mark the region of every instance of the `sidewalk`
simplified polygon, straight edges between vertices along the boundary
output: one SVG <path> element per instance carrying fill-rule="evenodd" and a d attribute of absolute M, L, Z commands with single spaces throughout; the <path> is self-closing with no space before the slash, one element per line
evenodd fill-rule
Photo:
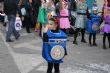
<path fill-rule="evenodd" d="M 5 36 L 5 31 L 2 31 L 2 34 L 0 34 L 0 44 L 2 47 L 2 49 L 0 45 L 0 56 L 4 58 L 0 58 L 0 72 L 3 73 L 46 73 L 47 65 L 46 61 L 42 58 L 42 41 L 40 37 L 38 36 L 37 32 L 32 33 L 30 34 L 26 33 L 24 29 L 23 28 L 21 32 L 20 30 L 21 36 L 19 40 L 15 40 L 14 42 L 10 43 L 3 42 L 3 36 Z M 98 47 L 90 47 L 89 48 L 88 43 L 81 43 L 80 40 L 82 38 L 78 37 L 78 45 L 72 45 L 73 37 L 69 37 L 69 40 L 67 44 L 68 56 L 64 59 L 64 63 L 63 64 L 62 63 L 60 68 L 61 72 L 62 73 L 110 73 L 110 49 L 104 50 L 102 48 L 102 37 L 101 35 L 97 35 L 97 41 Z M 88 35 L 86 35 L 86 40 L 88 39 Z M 4 45 L 6 47 L 3 47 L 3 43 Z M 14 39 L 13 37 L 12 39 Z M 4 55 L 1 55 L 2 54 Z"/>
<path fill-rule="evenodd" d="M 13 58 L 12 55 L 11 55 L 9 50 L 7 46 L 6 45 L 8 44 L 4 43 L 3 37 L 1 31 L 0 32 L 0 73 L 20 73 L 20 72 L 16 64 L 15 63 Z"/>

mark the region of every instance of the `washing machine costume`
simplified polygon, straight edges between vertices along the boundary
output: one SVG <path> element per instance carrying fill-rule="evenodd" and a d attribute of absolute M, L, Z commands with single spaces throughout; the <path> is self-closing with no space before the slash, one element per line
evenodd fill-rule
<path fill-rule="evenodd" d="M 66 44 L 67 38 L 66 34 L 60 30 L 59 31 L 58 33 L 54 33 L 50 31 L 52 30 L 48 30 L 47 34 L 48 38 L 48 42 L 43 42 L 43 57 L 47 62 L 56 63 L 60 63 L 64 62 L 62 61 L 64 57 L 66 48 Z"/>
<path fill-rule="evenodd" d="M 47 73 L 52 73 L 52 69 L 54 65 L 55 69 L 55 73 L 60 73 L 59 70 L 59 64 L 63 62 L 63 59 L 66 54 L 67 56 L 66 46 L 67 36 L 66 35 L 63 31 L 59 30 L 59 28 L 56 28 L 56 24 L 57 26 L 58 27 L 58 24 L 53 23 L 55 24 L 51 23 L 55 21 L 53 19 L 49 19 L 48 25 L 52 26 L 55 25 L 55 30 L 51 29 L 52 30 L 48 29 L 48 26 L 46 32 L 44 32 L 43 37 L 43 46 L 42 55 L 44 59 L 48 62 L 48 66 Z M 45 28 L 44 31 L 46 28 L 45 26 Z"/>

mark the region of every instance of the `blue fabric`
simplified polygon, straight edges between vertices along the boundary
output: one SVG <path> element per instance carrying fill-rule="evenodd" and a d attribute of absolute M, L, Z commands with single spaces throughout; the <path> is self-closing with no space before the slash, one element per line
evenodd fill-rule
<path fill-rule="evenodd" d="M 66 51 L 66 41 L 63 41 L 65 42 L 61 44 L 55 43 L 51 43 L 43 42 L 43 46 L 42 55 L 44 59 L 48 62 L 53 63 L 62 63 L 63 62 L 62 59 L 58 60 L 54 60 L 51 56 L 50 53 L 52 48 L 57 45 L 62 46 Z M 47 33 L 48 37 L 48 41 L 50 41 L 52 39 L 67 39 L 67 37 L 65 33 L 60 30 L 58 34 L 56 32 L 56 34 L 51 32 L 50 29 Z"/>
<path fill-rule="evenodd" d="M 93 27 L 94 22 L 98 27 L 100 24 L 101 17 L 97 15 L 93 14 L 90 15 L 91 18 L 92 19 L 87 21 L 86 31 L 90 33 L 96 33 L 98 31 L 93 30 L 92 25 Z"/>
<path fill-rule="evenodd" d="M 96 0 L 86 0 L 86 5 L 87 3 L 88 8 L 92 10 L 93 5 L 95 1 Z"/>
<path fill-rule="evenodd" d="M 6 33 L 6 40 L 9 40 L 10 39 L 12 34 L 14 34 L 15 38 L 16 37 L 20 34 L 15 30 L 15 24 L 16 16 L 14 15 L 8 15 L 8 19 L 9 23 L 8 22 L 9 27 L 8 25 L 8 31 Z"/>

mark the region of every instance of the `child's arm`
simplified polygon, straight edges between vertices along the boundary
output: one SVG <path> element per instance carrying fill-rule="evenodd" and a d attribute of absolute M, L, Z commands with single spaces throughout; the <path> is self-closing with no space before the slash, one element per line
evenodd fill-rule
<path fill-rule="evenodd" d="M 47 33 L 48 29 L 48 25 L 47 24 L 44 28 L 43 35 L 43 42 L 48 42 L 48 37 Z"/>

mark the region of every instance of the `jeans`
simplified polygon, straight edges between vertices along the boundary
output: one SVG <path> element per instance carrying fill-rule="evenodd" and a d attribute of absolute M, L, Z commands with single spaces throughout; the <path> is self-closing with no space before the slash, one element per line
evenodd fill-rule
<path fill-rule="evenodd" d="M 15 37 L 15 39 L 18 35 L 19 37 L 19 33 L 15 30 L 15 24 L 16 16 L 14 15 L 8 15 L 8 31 L 6 33 L 6 40 L 10 40 L 12 33 Z"/>

